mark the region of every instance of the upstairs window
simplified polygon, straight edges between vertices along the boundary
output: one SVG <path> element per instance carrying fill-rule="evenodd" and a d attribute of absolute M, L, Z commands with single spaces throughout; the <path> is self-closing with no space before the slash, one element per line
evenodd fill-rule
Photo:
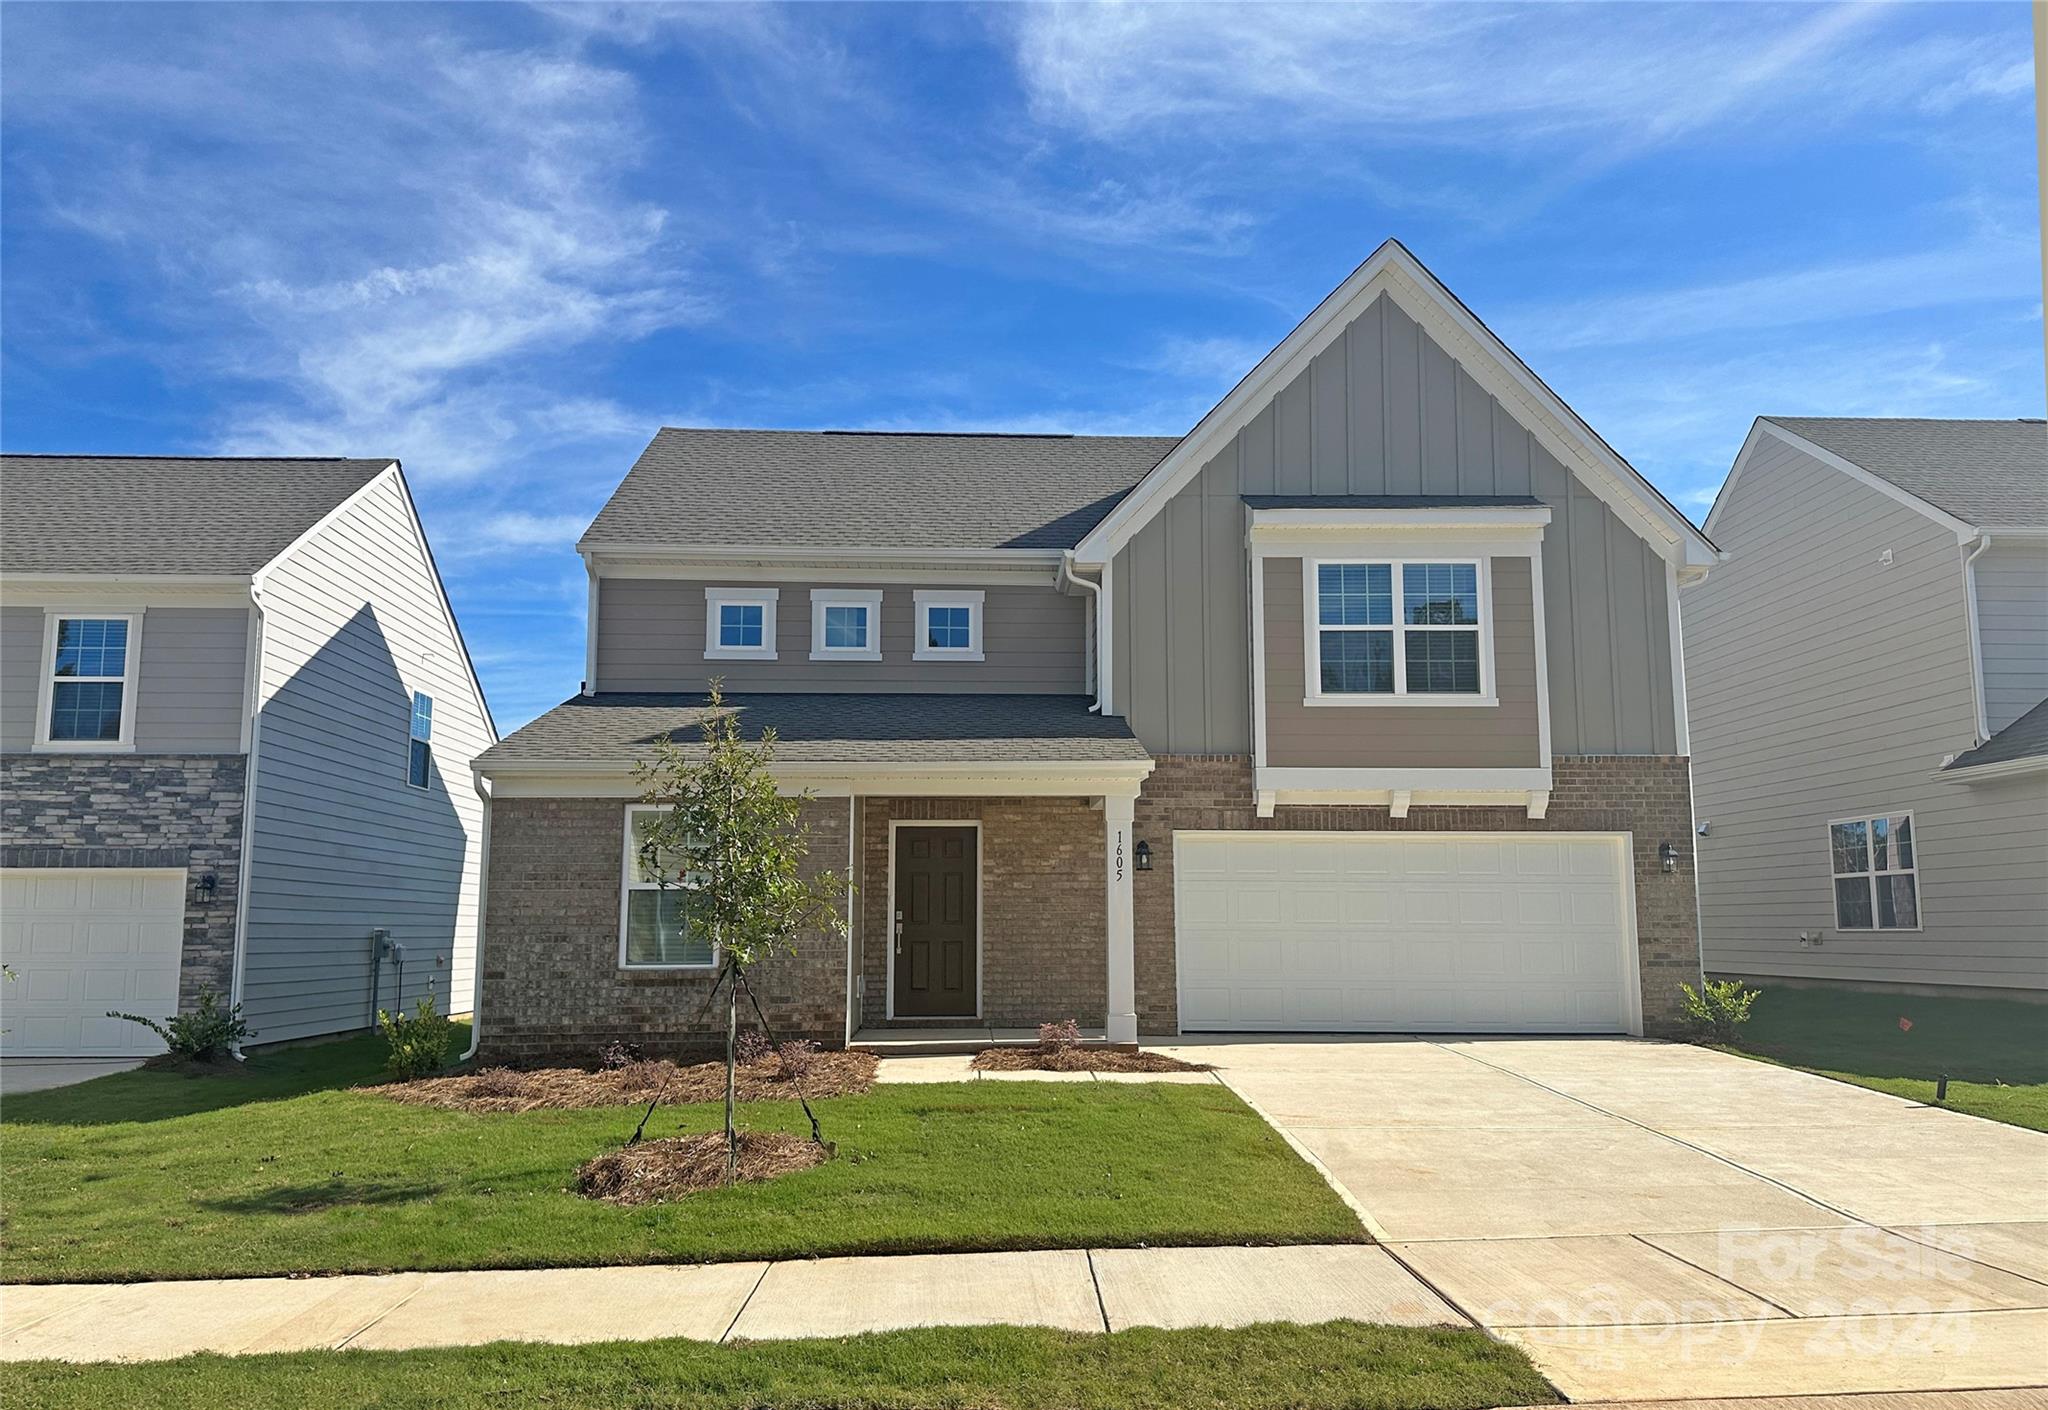
<path fill-rule="evenodd" d="M 706 589 L 705 659 L 776 659 L 776 612 L 779 593 L 775 588 L 717 587 Z"/>
<path fill-rule="evenodd" d="M 679 871 L 677 861 L 664 857 L 651 866 L 642 849 L 662 809 L 651 807 L 629 807 L 626 816 L 621 905 L 620 965 L 629 969 L 689 969 L 714 968 L 718 961 L 716 948 L 693 910 L 694 892 L 704 879 L 701 873 Z"/>
<path fill-rule="evenodd" d="M 1920 928 L 1913 819 L 1910 813 L 1835 821 L 1828 824 L 1837 930 L 1912 930 Z"/>
<path fill-rule="evenodd" d="M 52 616 L 49 620 L 45 704 L 40 717 L 40 743 L 76 747 L 123 747 L 133 742 L 132 688 L 138 617 L 130 615 Z"/>
<path fill-rule="evenodd" d="M 410 786 L 424 790 L 430 786 L 432 767 L 431 737 L 433 704 L 432 698 L 424 693 L 414 692 L 410 720 L 407 782 Z"/>
<path fill-rule="evenodd" d="M 1488 703 L 1484 609 L 1487 585 L 1480 561 L 1323 562 L 1311 562 L 1308 584 L 1311 595 L 1309 700 L 1330 703 L 1366 703 L 1376 700 L 1411 700 L 1415 703 Z"/>
<path fill-rule="evenodd" d="M 915 632 L 914 659 L 929 660 L 979 661 L 984 659 L 983 642 L 983 611 L 985 592 L 978 590 L 932 590 L 915 592 L 914 628 Z"/>
<path fill-rule="evenodd" d="M 811 660 L 882 660 L 880 639 L 882 591 L 867 589 L 812 589 L 812 622 Z"/>

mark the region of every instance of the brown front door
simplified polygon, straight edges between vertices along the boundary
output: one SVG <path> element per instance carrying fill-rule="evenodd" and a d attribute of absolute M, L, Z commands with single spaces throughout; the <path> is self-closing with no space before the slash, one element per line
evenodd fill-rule
<path fill-rule="evenodd" d="M 977 926 L 978 830 L 966 827 L 907 826 L 896 829 L 893 959 L 895 1016 L 902 1018 L 927 1017 L 972 1018 L 977 1012 Z"/>

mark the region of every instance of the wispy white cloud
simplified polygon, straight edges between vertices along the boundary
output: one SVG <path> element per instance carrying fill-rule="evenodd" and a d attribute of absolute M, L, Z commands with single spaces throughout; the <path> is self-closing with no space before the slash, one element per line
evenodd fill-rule
<path fill-rule="evenodd" d="M 1273 346 L 1272 340 L 1218 336 L 1197 336 L 1175 335 L 1163 339 L 1152 352 L 1135 360 L 1132 365 L 1142 369 L 1199 382 L 1227 387 L 1243 377 Z"/>

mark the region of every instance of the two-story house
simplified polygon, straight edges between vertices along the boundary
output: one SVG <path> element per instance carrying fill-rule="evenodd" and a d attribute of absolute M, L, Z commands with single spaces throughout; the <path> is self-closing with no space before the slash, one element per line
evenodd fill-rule
<path fill-rule="evenodd" d="M 849 944 L 816 937 L 763 975 L 774 1021 L 831 1044 L 897 1028 L 997 1030 L 1072 1017 L 1114 1039 L 1209 1030 L 1671 1032 L 1681 983 L 1699 976 L 1677 592 L 1716 561 L 1713 546 L 1408 253 L 1391 241 L 1368 259 L 1183 438 L 661 430 L 579 542 L 591 585 L 585 689 L 480 758 L 492 797 L 480 1014 L 482 1051 L 497 1058 L 587 1054 L 614 1037 L 667 1047 L 703 1042 L 713 953 L 679 896 L 641 868 L 633 764 L 659 735 L 692 740 L 710 679 L 720 678 L 747 731 L 776 730 L 778 777 L 801 790 L 813 862 L 852 878 Z"/>
<path fill-rule="evenodd" d="M 384 1007 L 434 991 L 445 1011 L 470 1007 L 484 807 L 470 765 L 496 734 L 397 461 L 8 455 L 0 458 L 0 954 L 15 978 L 0 988 L 0 1049 L 12 1057 L 145 1057 L 163 1047 L 146 1029 L 105 1016 L 112 1009 L 161 1018 L 192 1004 L 203 986 L 243 1006 L 258 1044 L 364 1027 Z"/>
<path fill-rule="evenodd" d="M 1755 422 L 1706 523 L 1731 560 L 1686 603 L 1685 645 L 1696 676 L 1692 699 L 1704 952 L 1709 970 L 1745 976 L 1943 992 L 2048 998 L 2048 460 L 2048 426 L 2038 420 L 1945 420 L 1769 417 Z"/>

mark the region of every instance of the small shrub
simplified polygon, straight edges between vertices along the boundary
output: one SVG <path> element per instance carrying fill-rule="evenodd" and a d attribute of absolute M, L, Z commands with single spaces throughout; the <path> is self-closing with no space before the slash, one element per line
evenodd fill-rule
<path fill-rule="evenodd" d="M 782 1043 L 776 1051 L 781 1075 L 786 1081 L 799 1082 L 810 1072 L 814 1056 L 818 1050 L 818 1043 L 807 1039 L 797 1039 Z"/>
<path fill-rule="evenodd" d="M 190 1061 L 215 1062 L 227 1059 L 232 1046 L 253 1034 L 241 1016 L 241 1005 L 223 1008 L 215 991 L 209 986 L 201 986 L 196 1009 L 169 1018 L 163 1023 L 138 1015 L 109 1011 L 107 1016 L 142 1024 L 165 1041 L 170 1056 Z"/>
<path fill-rule="evenodd" d="M 605 1045 L 599 1052 L 599 1065 L 602 1070 L 617 1070 L 644 1059 L 644 1052 L 640 1045 L 616 1040 Z"/>
<path fill-rule="evenodd" d="M 471 1078 L 470 1091 L 478 1097 L 503 1098 L 523 1095 L 527 1086 L 527 1080 L 524 1074 L 510 1069 L 500 1067 L 481 1070 Z"/>
<path fill-rule="evenodd" d="M 1731 1045 L 1735 1042 L 1738 1028 L 1749 1020 L 1753 1004 L 1762 991 L 1748 988 L 1738 980 L 1706 980 L 1697 992 L 1690 984 L 1681 984 L 1685 1002 L 1686 1016 L 1695 1029 L 1716 1043 Z"/>
<path fill-rule="evenodd" d="M 1070 1019 L 1059 1022 L 1040 1024 L 1038 1032 L 1038 1044 L 1041 1051 L 1048 1054 L 1062 1053 L 1079 1046 L 1083 1040 L 1077 1020 Z"/>
<path fill-rule="evenodd" d="M 736 1056 L 739 1063 L 749 1065 L 760 1062 L 769 1056 L 773 1047 L 764 1031 L 750 1028 L 739 1033 L 736 1042 Z"/>
<path fill-rule="evenodd" d="M 435 1072 L 448 1063 L 451 1028 L 449 1019 L 438 1012 L 431 985 L 428 993 L 421 998 L 414 1013 L 378 1011 L 378 1026 L 388 1044 L 387 1071 L 404 1082 Z"/>

